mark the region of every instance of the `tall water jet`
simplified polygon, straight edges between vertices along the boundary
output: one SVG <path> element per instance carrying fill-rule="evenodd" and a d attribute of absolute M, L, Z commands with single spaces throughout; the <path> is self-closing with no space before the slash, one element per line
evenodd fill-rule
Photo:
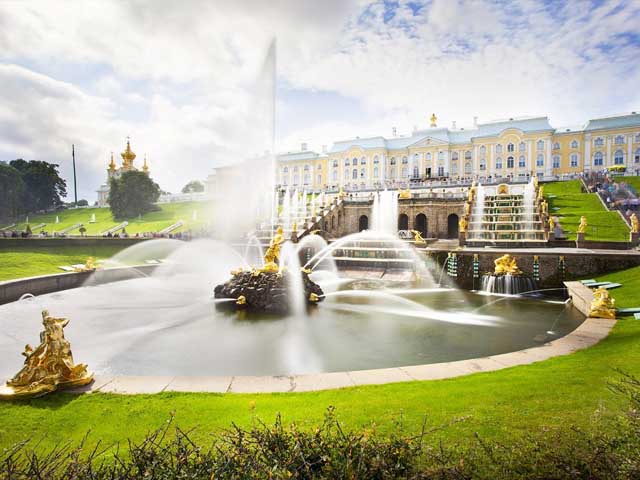
<path fill-rule="evenodd" d="M 534 213 L 536 194 L 536 189 L 533 179 L 524 187 L 523 204 L 524 222 L 525 238 L 531 238 L 534 227 Z"/>
<path fill-rule="evenodd" d="M 398 203 L 398 195 L 396 191 L 389 191 L 385 190 L 374 195 L 374 199 L 372 213 L 372 230 L 393 235 L 397 235 Z"/>

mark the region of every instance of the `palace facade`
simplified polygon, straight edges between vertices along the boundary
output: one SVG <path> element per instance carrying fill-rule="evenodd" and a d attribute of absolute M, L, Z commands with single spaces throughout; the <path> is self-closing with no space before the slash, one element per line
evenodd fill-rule
<path fill-rule="evenodd" d="M 434 180 L 458 181 L 475 179 L 481 181 L 506 179 L 525 179 L 532 175 L 544 178 L 593 171 L 601 171 L 616 166 L 623 166 L 630 170 L 640 170 L 640 114 L 634 112 L 624 115 L 593 119 L 580 126 L 556 128 L 552 127 L 547 117 L 516 118 L 484 123 L 476 123 L 470 128 L 438 128 L 436 116 L 432 115 L 429 128 L 414 131 L 411 135 L 396 135 L 394 130 L 391 137 L 354 138 L 335 142 L 330 149 L 320 153 L 308 150 L 303 143 L 299 151 L 279 155 L 277 160 L 277 182 L 282 186 L 317 190 L 342 188 L 352 190 L 401 186 L 424 183 Z"/>
<path fill-rule="evenodd" d="M 129 138 L 127 141 L 125 151 L 121 153 L 122 163 L 120 167 L 117 168 L 112 151 L 110 161 L 107 170 L 107 181 L 97 190 L 98 198 L 97 202 L 99 207 L 104 207 L 108 206 L 108 197 L 110 189 L 110 182 L 112 178 L 118 179 L 125 172 L 138 170 L 133 163 L 137 155 L 131 149 Z M 142 171 L 149 176 L 149 168 L 147 162 L 146 156 L 145 155 Z"/>

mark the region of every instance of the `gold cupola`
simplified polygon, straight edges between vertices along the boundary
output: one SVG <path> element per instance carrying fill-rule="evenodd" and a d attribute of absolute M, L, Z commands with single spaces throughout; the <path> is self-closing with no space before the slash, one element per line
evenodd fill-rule
<path fill-rule="evenodd" d="M 148 168 L 146 153 L 144 157 L 144 162 L 143 167 L 142 169 L 144 173 L 148 174 L 149 172 L 149 166 Z"/>
<path fill-rule="evenodd" d="M 127 143 L 125 151 L 121 153 L 121 154 L 123 161 L 123 167 L 128 168 L 132 167 L 133 166 L 133 162 L 136 157 L 136 154 L 131 150 L 130 143 L 129 139 L 127 139 Z"/>
<path fill-rule="evenodd" d="M 111 156 L 108 170 L 112 172 L 113 172 L 116 170 L 116 166 L 113 155 L 113 152 L 111 152 Z"/>
<path fill-rule="evenodd" d="M 430 127 L 434 128 L 437 127 L 437 118 L 435 114 L 434 112 L 430 118 Z"/>

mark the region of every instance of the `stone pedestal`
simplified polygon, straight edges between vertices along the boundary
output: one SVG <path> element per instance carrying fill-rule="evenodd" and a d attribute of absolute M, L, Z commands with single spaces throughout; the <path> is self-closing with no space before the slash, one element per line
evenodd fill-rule
<path fill-rule="evenodd" d="M 466 243 L 466 232 L 459 232 L 459 245 L 460 247 L 464 247 Z"/>
<path fill-rule="evenodd" d="M 630 232 L 629 239 L 630 237 L 630 243 L 634 246 L 638 246 L 640 242 L 640 233 L 636 232 Z"/>
<path fill-rule="evenodd" d="M 583 245 L 584 245 L 585 239 L 585 233 L 578 232 L 576 235 L 576 247 L 579 248 Z"/>

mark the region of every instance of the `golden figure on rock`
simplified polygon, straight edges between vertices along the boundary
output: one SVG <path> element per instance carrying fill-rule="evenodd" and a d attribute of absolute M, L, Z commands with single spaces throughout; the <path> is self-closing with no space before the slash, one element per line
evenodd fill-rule
<path fill-rule="evenodd" d="M 278 262 L 280 255 L 280 247 L 282 243 L 284 243 L 285 239 L 282 227 L 280 226 L 271 240 L 270 244 L 264 256 L 264 265 L 259 271 L 266 272 L 279 272 L 279 267 Z"/>
<path fill-rule="evenodd" d="M 518 275 L 522 274 L 522 272 L 517 265 L 515 258 L 508 254 L 506 254 L 493 261 L 495 266 L 494 273 L 496 275 L 504 275 L 508 274 L 513 275 Z"/>
<path fill-rule="evenodd" d="M 580 221 L 580 223 L 576 232 L 584 234 L 588 225 L 587 220 L 585 216 L 581 216 Z"/>
<path fill-rule="evenodd" d="M 0 389 L 0 399 L 31 398 L 40 396 L 61 389 L 70 388 L 87 385 L 93 380 L 93 373 L 89 372 L 84 364 L 74 364 L 70 343 L 64 338 L 64 327 L 69 323 L 68 319 L 51 317 L 45 309 L 42 313 L 44 330 L 40 334 L 40 345 L 34 349 L 27 344 L 23 353 L 25 359 L 23 368 Z"/>
<path fill-rule="evenodd" d="M 636 214 L 637 213 L 633 213 L 630 217 L 631 225 L 631 232 L 634 233 L 640 233 L 640 223 Z"/>
<path fill-rule="evenodd" d="M 99 267 L 94 257 L 88 257 L 86 261 L 84 266 L 77 268 L 74 269 L 75 272 L 89 272 L 97 270 Z"/>
<path fill-rule="evenodd" d="M 399 190 L 399 199 L 411 199 L 411 194 L 410 189 L 407 189 L 403 190 Z"/>
<path fill-rule="evenodd" d="M 466 218 L 465 217 L 461 217 L 459 221 L 459 232 L 461 232 L 463 233 L 467 231 L 468 226 L 468 222 Z"/>
<path fill-rule="evenodd" d="M 414 236 L 414 244 L 417 245 L 426 246 L 427 242 L 426 241 L 422 236 L 420 231 L 415 230 L 411 230 L 411 232 Z"/>
<path fill-rule="evenodd" d="M 609 296 L 609 291 L 601 287 L 593 292 L 593 300 L 590 307 L 589 317 L 612 319 L 615 319 L 616 312 L 615 311 L 615 300 Z"/>

